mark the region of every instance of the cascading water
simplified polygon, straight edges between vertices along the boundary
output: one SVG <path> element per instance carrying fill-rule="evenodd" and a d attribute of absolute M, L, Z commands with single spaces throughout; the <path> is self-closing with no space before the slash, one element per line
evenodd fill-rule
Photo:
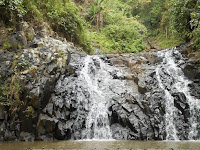
<path fill-rule="evenodd" d="M 105 82 L 101 84 L 104 84 L 109 81 L 106 81 L 106 77 L 104 81 L 98 79 L 103 76 L 104 77 L 109 76 L 107 72 L 106 72 L 102 69 L 103 67 L 102 61 L 96 56 L 88 56 L 85 58 L 84 65 L 85 65 L 81 71 L 80 74 L 80 78 L 82 78 L 82 80 L 85 80 L 87 85 L 88 89 L 90 95 L 89 108 L 90 109 L 86 120 L 86 135 L 87 139 L 92 139 L 90 138 L 97 139 L 111 139 L 112 137 L 110 129 L 110 127 L 108 115 L 108 110 L 107 105 L 108 103 L 107 98 L 101 90 L 99 86 L 99 82 Z M 93 59 L 95 59 L 97 64 L 98 63 L 99 63 L 96 67 L 94 63 L 95 63 Z"/>
<path fill-rule="evenodd" d="M 167 89 L 166 90 L 163 84 L 162 85 L 161 75 L 160 77 L 159 72 L 161 68 L 157 68 L 156 70 L 157 78 L 159 85 L 164 91 L 165 93 L 165 102 L 166 100 L 165 104 L 166 106 L 165 119 L 165 123 L 167 135 L 166 139 L 171 140 L 176 140 L 178 139 L 176 133 L 176 129 L 174 123 L 174 113 L 176 108 L 174 106 L 174 100 L 170 93 Z"/>
<path fill-rule="evenodd" d="M 189 126 L 188 140 L 197 140 L 197 137 L 199 133 L 198 125 L 199 127 L 200 118 L 198 118 L 198 114 L 200 113 L 200 100 L 195 98 L 190 94 L 190 90 L 189 85 L 191 82 L 185 77 L 183 72 L 180 66 L 184 62 L 182 57 L 179 51 L 175 48 L 174 48 L 170 50 L 159 51 L 158 54 L 159 57 L 163 58 L 163 60 L 161 64 L 156 68 L 156 74 L 159 85 L 162 90 L 164 90 L 165 94 L 165 112 L 166 110 L 165 117 L 165 123 L 167 136 L 166 139 L 169 140 L 179 140 L 176 127 L 176 122 L 175 118 L 177 114 L 178 110 L 175 106 L 175 100 L 172 94 L 173 92 L 177 92 L 182 93 L 185 95 L 186 101 L 188 103 L 190 111 L 190 116 L 187 116 L 189 119 L 190 128 Z"/>
<path fill-rule="evenodd" d="M 104 62 L 103 61 L 100 57 L 101 56 L 86 56 L 83 63 L 83 67 L 79 73 L 77 81 L 84 83 L 84 84 L 85 85 L 81 84 L 84 88 L 89 94 L 86 98 L 82 97 L 78 98 L 78 106 L 87 105 L 87 109 L 88 111 L 87 115 L 85 119 L 85 129 L 83 129 L 82 135 L 81 139 L 112 139 L 112 135 L 110 127 L 109 113 L 108 108 L 109 104 L 113 97 L 123 92 L 128 91 L 124 81 L 123 81 L 119 79 L 113 79 L 113 74 L 117 77 L 123 77 L 125 73 L 115 67 L 108 64 Z M 78 108 L 77 112 L 78 116 L 75 122 L 79 122 L 79 117 L 83 111 L 81 110 L 83 109 Z"/>

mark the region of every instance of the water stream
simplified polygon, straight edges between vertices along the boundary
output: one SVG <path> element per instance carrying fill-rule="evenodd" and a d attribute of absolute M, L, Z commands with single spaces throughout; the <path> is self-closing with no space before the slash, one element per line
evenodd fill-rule
<path fill-rule="evenodd" d="M 80 79 L 85 81 L 87 85 L 90 96 L 89 105 L 89 112 L 86 121 L 86 138 L 89 139 L 93 138 L 94 139 L 110 139 L 112 138 L 109 121 L 108 114 L 108 110 L 107 103 L 109 102 L 107 98 L 99 86 L 99 83 L 102 82 L 101 84 L 107 84 L 108 82 L 109 76 L 108 72 L 105 71 L 104 68 L 103 64 L 100 58 L 96 56 L 87 56 L 84 62 L 84 66 L 80 73 Z M 104 80 L 101 80 L 103 76 Z"/>
<path fill-rule="evenodd" d="M 165 94 L 165 106 L 166 110 L 165 117 L 165 123 L 167 136 L 166 139 L 169 140 L 179 140 L 179 138 L 177 134 L 176 123 L 177 120 L 175 118 L 178 114 L 178 110 L 175 106 L 175 104 L 174 104 L 176 100 L 172 94 L 174 92 L 183 93 L 186 99 L 186 102 L 189 106 L 190 113 L 188 117 L 189 119 L 189 125 L 190 123 L 188 138 L 190 140 L 198 140 L 197 135 L 198 137 L 199 131 L 199 123 L 200 121 L 198 115 L 200 111 L 200 100 L 192 96 L 191 95 L 189 85 L 191 82 L 185 77 L 183 72 L 181 68 L 181 64 L 184 63 L 183 58 L 179 51 L 175 48 L 166 50 L 158 52 L 158 56 L 162 58 L 163 58 L 163 60 L 161 64 L 157 66 L 156 72 L 157 78 L 160 88 L 164 90 Z"/>
<path fill-rule="evenodd" d="M 103 57 L 94 55 L 95 56 L 86 56 L 82 64 L 83 65 L 82 69 L 78 73 L 78 80 L 79 84 L 77 84 L 80 88 L 81 92 L 86 91 L 88 96 L 84 97 L 82 96 L 78 97 L 78 106 L 82 106 L 87 109 L 87 112 L 84 124 L 85 128 L 82 128 L 81 139 L 88 139 L 99 140 L 112 139 L 112 132 L 110 128 L 110 119 L 109 117 L 111 112 L 109 112 L 108 107 L 109 107 L 113 97 L 119 95 L 122 93 L 128 92 L 128 88 L 123 80 L 117 78 L 122 78 L 126 73 L 121 70 L 116 68 L 117 67 L 111 66 L 108 62 L 102 61 Z M 80 108 L 77 109 L 78 116 L 75 124 L 79 124 L 79 116 L 81 116 L 84 111 Z"/>

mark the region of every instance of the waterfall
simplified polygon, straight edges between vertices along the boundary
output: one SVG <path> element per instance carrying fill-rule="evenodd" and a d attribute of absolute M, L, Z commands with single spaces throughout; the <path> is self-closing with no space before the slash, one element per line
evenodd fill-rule
<path fill-rule="evenodd" d="M 112 139 L 112 133 L 110 128 L 109 113 L 108 108 L 109 104 L 113 97 L 122 92 L 125 92 L 126 88 L 126 86 L 122 80 L 118 79 L 114 79 L 113 75 L 117 77 L 122 77 L 125 73 L 113 66 L 104 62 L 100 57 L 101 56 L 97 56 L 93 55 L 95 56 L 86 56 L 83 63 L 83 67 L 79 73 L 78 79 L 79 81 L 84 83 L 84 87 L 85 87 L 89 94 L 89 96 L 85 99 L 83 98 L 79 99 L 79 104 L 77 105 L 87 105 L 88 109 L 88 113 L 86 118 L 85 121 L 85 130 L 82 136 L 82 139 Z M 79 111 L 78 109 L 78 114 L 81 114 L 81 110 Z"/>
<path fill-rule="evenodd" d="M 99 82 L 103 82 L 106 83 L 109 77 L 108 73 L 107 72 L 103 70 L 103 64 L 101 60 L 99 57 L 91 56 L 87 56 L 84 62 L 84 66 L 80 73 L 80 78 L 81 78 L 86 81 L 86 82 L 90 96 L 89 111 L 86 121 L 86 133 L 87 139 L 92 139 L 90 138 L 97 139 L 111 139 L 112 137 L 110 129 L 110 127 L 108 115 L 108 110 L 107 105 L 108 103 L 107 98 L 101 90 L 99 86 Z M 104 81 L 100 80 L 101 76 L 106 77 Z M 96 60 L 96 63 L 99 63 L 95 65 L 95 60 Z"/>
<path fill-rule="evenodd" d="M 161 78 L 161 77 L 159 73 L 160 69 L 159 71 L 160 68 L 156 68 L 156 73 L 158 82 L 160 87 L 164 90 L 165 94 L 165 98 L 166 102 L 165 103 L 166 107 L 165 118 L 165 123 L 167 134 L 167 135 L 166 139 L 171 140 L 175 140 L 179 139 L 177 138 L 175 126 L 173 122 L 174 121 L 174 117 L 173 119 L 175 109 L 174 104 L 174 100 L 172 96 L 171 95 L 168 90 L 167 91 L 162 83 Z"/>
<path fill-rule="evenodd" d="M 180 54 L 179 47 L 150 53 L 143 52 L 139 54 L 107 55 L 108 56 L 92 55 L 93 56 L 85 55 L 78 55 L 72 54 L 72 58 L 65 74 L 61 76 L 58 81 L 50 102 L 55 105 L 53 114 L 58 121 L 58 126 L 55 134 L 60 138 L 76 140 L 106 140 L 113 139 L 122 140 L 126 139 L 139 140 L 143 140 L 147 139 L 154 140 L 198 140 L 200 137 L 200 102 L 199 81 L 195 79 L 198 78 L 198 70 L 194 75 L 194 82 L 187 77 L 188 70 L 192 69 L 193 65 L 185 58 Z M 43 110 L 50 111 L 48 107 Z"/>
<path fill-rule="evenodd" d="M 161 64 L 156 68 L 156 74 L 159 85 L 160 88 L 164 91 L 165 95 L 165 124 L 167 136 L 166 137 L 167 140 L 179 140 L 175 123 L 176 123 L 175 117 L 177 114 L 177 109 L 174 104 L 175 100 L 172 94 L 174 92 L 179 92 L 184 94 L 186 98 L 186 102 L 188 103 L 190 111 L 189 122 L 190 125 L 188 137 L 189 140 L 197 140 L 198 132 L 199 121 L 200 121 L 197 115 L 200 113 L 200 100 L 195 98 L 190 94 L 190 90 L 189 85 L 191 82 L 185 77 L 183 72 L 180 66 L 184 62 L 182 57 L 179 51 L 175 48 L 168 50 L 159 51 L 158 54 L 159 57 L 163 58 L 163 60 Z"/>
<path fill-rule="evenodd" d="M 178 139 L 174 122 L 174 114 L 176 107 L 175 109 L 174 103 L 174 99 L 173 97 L 165 86 L 162 78 L 166 77 L 165 80 L 169 77 L 167 76 L 162 76 L 159 74 L 163 73 L 163 72 L 165 69 L 168 75 L 170 73 L 170 69 L 169 67 L 173 66 L 171 65 L 170 64 L 168 68 L 164 68 L 169 65 L 167 64 L 169 63 L 171 63 L 172 59 L 168 60 L 169 59 L 169 55 L 171 52 L 169 49 L 168 52 L 163 52 L 163 51 L 158 53 L 158 56 L 163 57 L 164 57 L 163 62 L 163 63 L 156 68 L 156 75 L 159 85 L 162 90 L 164 90 L 165 96 L 165 123 L 167 136 L 166 137 L 167 140 L 178 140 Z M 164 63 L 168 63 L 166 64 Z"/>

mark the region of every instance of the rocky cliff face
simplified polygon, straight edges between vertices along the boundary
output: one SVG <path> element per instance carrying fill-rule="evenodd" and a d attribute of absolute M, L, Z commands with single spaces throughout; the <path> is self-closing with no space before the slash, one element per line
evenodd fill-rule
<path fill-rule="evenodd" d="M 22 25 L 23 31 L 19 31 L 9 38 L 11 41 L 11 46 L 15 46 L 12 40 L 18 41 L 15 43 L 19 43 L 24 40 L 23 49 L 15 48 L 8 50 L 0 50 L 0 77 L 1 81 L 0 92 L 0 140 L 22 140 L 29 141 L 38 139 L 39 140 L 44 138 L 40 137 L 41 126 L 40 126 L 42 118 L 41 114 L 48 103 L 55 88 L 57 81 L 61 75 L 66 73 L 71 74 L 75 71 L 68 66 L 69 62 L 74 59 L 78 59 L 83 54 L 80 49 L 74 47 L 73 44 L 67 42 L 63 40 L 59 40 L 49 37 L 49 30 L 45 29 L 35 32 L 32 27 L 30 31 L 34 33 L 35 38 L 31 41 L 27 41 L 26 34 L 21 35 L 26 31 L 29 33 L 30 27 L 26 23 Z M 56 120 L 47 118 L 46 125 L 49 127 L 48 121 Z M 71 57 L 75 52 L 78 56 Z M 17 37 L 21 37 L 20 39 Z"/>
<path fill-rule="evenodd" d="M 94 126 L 104 132 L 111 131 L 112 138 L 120 140 L 124 139 L 141 140 L 163 140 L 165 139 L 178 140 L 199 139 L 199 133 L 193 134 L 191 116 L 194 115 L 192 111 L 193 107 L 190 101 L 190 96 L 199 101 L 199 64 L 183 56 L 178 52 L 185 48 L 183 46 L 171 51 L 169 57 L 173 57 L 173 62 L 177 64 L 177 68 L 170 68 L 171 64 L 166 61 L 164 56 L 158 54 L 157 50 L 153 50 L 149 52 L 143 52 L 139 54 L 108 55 L 106 56 L 91 56 L 89 63 L 85 63 L 85 57 L 80 58 L 78 61 L 71 61 L 70 66 L 75 70 L 73 74 L 66 74 L 61 77 L 57 83 L 56 87 L 51 100 L 43 111 L 42 126 L 44 130 L 40 133 L 45 136 L 54 137 L 61 140 L 66 139 L 85 139 L 88 132 L 88 121 L 93 121 L 90 127 L 93 132 L 90 132 L 89 138 L 96 138 Z M 107 113 L 109 120 L 110 129 L 108 130 L 105 124 L 100 124 L 107 121 L 104 114 L 99 113 L 101 117 L 90 116 L 93 108 L 97 112 L 99 111 L 97 107 L 102 107 L 102 101 L 106 100 Z M 88 87 L 88 81 L 86 82 L 87 76 L 82 77 L 82 69 L 87 68 L 86 73 L 93 84 Z M 50 131 L 46 130 L 49 125 L 45 124 L 46 120 L 51 120 L 50 122 L 54 124 Z M 180 75 L 180 79 L 183 75 L 184 79 L 190 81 L 189 83 L 179 81 L 179 74 L 175 76 L 177 70 Z M 188 94 L 185 90 L 180 90 L 178 84 L 184 84 L 180 86 L 182 89 L 189 88 Z M 200 108 L 195 108 L 195 114 L 198 114 Z M 159 52 L 164 54 L 169 50 Z M 199 130 L 196 126 L 194 130 Z M 190 134 L 194 135 L 191 139 Z M 108 66 L 104 68 L 105 63 Z M 101 73 L 101 77 L 97 76 Z M 93 115 L 97 115 L 94 111 Z M 194 123 L 198 120 L 193 120 Z"/>
<path fill-rule="evenodd" d="M 173 78 L 177 71 L 170 67 L 169 71 L 165 63 L 170 63 L 169 60 L 163 57 L 159 56 L 157 51 L 152 51 L 150 52 L 143 52 L 139 54 L 115 55 L 108 55 L 109 60 L 117 67 L 127 71 L 129 74 L 126 80 L 129 82 L 135 94 L 131 97 L 124 97 L 124 103 L 120 104 L 117 99 L 110 108 L 112 112 L 111 119 L 111 125 L 113 133 L 113 137 L 117 139 L 127 139 L 150 140 L 162 140 L 166 139 L 177 140 L 188 140 L 191 126 L 190 117 L 193 114 L 190 110 L 192 106 L 189 106 L 189 101 L 187 95 L 184 90 L 178 90 L 176 85 L 179 77 L 184 76 L 184 80 L 190 80 L 189 85 L 180 85 L 181 88 L 185 88 L 185 86 L 189 86 L 189 93 L 199 102 L 199 97 L 200 95 L 199 90 L 200 86 L 199 65 L 194 59 L 189 59 L 178 54 L 174 51 L 170 54 L 175 62 L 178 66 L 179 70 L 182 74 L 177 75 L 177 78 Z M 176 134 L 169 132 L 173 129 L 167 128 L 169 125 L 169 111 L 174 109 L 171 122 L 175 127 L 177 139 L 166 134 Z M 173 105 L 167 107 L 169 100 L 165 90 L 169 91 Z M 185 46 L 177 47 L 177 51 L 184 53 L 183 52 Z M 159 84 L 158 75 L 161 80 L 164 87 Z M 194 139 L 198 139 L 200 134 L 197 134 Z M 198 108 L 195 113 L 198 117 Z M 161 68 L 158 67 L 162 67 L 158 74 L 157 70 Z M 164 54 L 166 52 L 164 51 L 159 52 Z M 168 74 L 171 70 L 172 74 Z"/>
<path fill-rule="evenodd" d="M 173 139 L 177 136 L 180 140 L 187 140 L 191 135 L 195 140 L 200 137 L 199 133 L 195 134 L 191 133 L 192 123 L 191 115 L 193 115 L 191 102 L 187 99 L 193 98 L 199 100 L 200 98 L 200 67 L 199 62 L 194 59 L 189 59 L 180 55 L 176 51 L 185 53 L 185 46 L 179 47 L 168 56 L 173 56 L 173 62 L 176 63 L 181 76 L 184 76 L 184 80 L 188 80 L 188 85 L 182 85 L 182 88 L 188 87 L 189 92 L 183 91 L 179 89 L 176 81 L 178 76 L 173 76 L 174 68 L 168 67 L 171 65 L 163 55 L 158 55 L 157 50 L 152 50 L 148 52 L 142 52 L 138 54 L 117 54 L 101 56 L 92 56 L 86 61 L 87 55 L 77 48 L 65 41 L 57 40 L 47 36 L 43 33 L 37 36 L 32 41 L 27 43 L 27 48 L 16 50 L 1 50 L 0 53 L 1 101 L 0 112 L 0 140 L 15 140 L 30 141 L 35 140 L 72 139 L 95 138 L 95 133 L 94 126 L 104 131 L 111 132 L 112 138 L 117 139 L 148 140 L 154 140 Z M 175 120 L 172 126 L 168 124 L 166 117 L 171 115 L 171 109 L 169 109 L 167 104 L 173 104 L 173 120 Z M 104 108 L 106 105 L 106 115 L 102 114 L 97 117 L 91 115 L 91 109 L 101 112 Z M 173 137 L 169 137 L 168 132 L 175 128 L 177 133 L 172 132 Z M 98 123 L 87 123 L 92 118 Z M 166 99 L 167 92 L 173 99 Z M 200 110 L 195 107 L 197 114 Z M 100 110 L 95 106 L 101 106 Z M 162 50 L 161 53 L 167 53 Z M 194 128 L 198 129 L 198 125 Z M 91 135 L 87 136 L 88 132 Z"/>

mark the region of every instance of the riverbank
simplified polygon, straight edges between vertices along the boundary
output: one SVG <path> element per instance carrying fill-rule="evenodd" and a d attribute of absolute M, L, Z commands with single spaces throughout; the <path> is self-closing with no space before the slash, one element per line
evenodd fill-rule
<path fill-rule="evenodd" d="M 83 150 L 199 150 L 200 144 L 200 142 L 188 141 L 176 141 L 178 142 L 170 141 L 54 141 L 52 142 L 14 142 L 0 143 L 0 149 L 3 150 L 62 150 L 70 150 L 78 150 L 76 149 Z"/>
<path fill-rule="evenodd" d="M 188 149 L 170 149 L 172 148 L 168 149 L 151 149 L 153 148 L 149 149 L 131 149 L 133 148 L 129 149 L 120 149 L 116 148 L 118 149 L 104 149 L 107 150 L 190 150 Z M 28 149 L 30 148 L 26 149 L 27 150 L 69 150 L 67 149 L 53 149 L 55 148 L 51 149 Z M 73 150 L 78 150 L 76 149 L 70 149 Z M 99 150 L 95 148 L 94 150 Z"/>

